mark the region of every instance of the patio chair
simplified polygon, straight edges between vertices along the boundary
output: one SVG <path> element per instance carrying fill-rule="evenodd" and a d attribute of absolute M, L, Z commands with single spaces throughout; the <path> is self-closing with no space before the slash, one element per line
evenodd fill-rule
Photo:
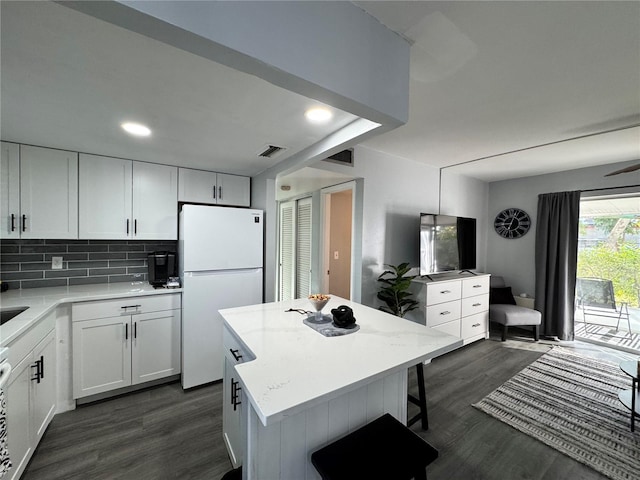
<path fill-rule="evenodd" d="M 626 319 L 629 333 L 632 333 L 628 308 L 628 304 L 625 302 L 616 303 L 612 281 L 605 279 L 586 277 L 586 278 L 576 278 L 576 304 L 578 308 L 582 309 L 583 315 L 583 322 L 587 325 L 587 315 L 617 319 L 616 332 L 619 330 L 619 324 L 622 319 Z M 590 322 L 591 324 L 609 326 L 609 325 Z"/>

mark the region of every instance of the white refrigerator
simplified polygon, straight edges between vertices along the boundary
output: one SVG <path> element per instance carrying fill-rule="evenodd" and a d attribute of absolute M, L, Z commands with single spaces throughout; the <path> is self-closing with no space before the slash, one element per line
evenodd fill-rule
<path fill-rule="evenodd" d="M 218 311 L 221 309 L 263 303 L 263 211 L 252 209 L 194 205 L 184 205 L 180 213 L 179 234 L 179 269 L 183 289 L 182 300 L 182 387 L 187 389 L 223 378 L 223 355 L 222 346 L 223 320 Z"/>

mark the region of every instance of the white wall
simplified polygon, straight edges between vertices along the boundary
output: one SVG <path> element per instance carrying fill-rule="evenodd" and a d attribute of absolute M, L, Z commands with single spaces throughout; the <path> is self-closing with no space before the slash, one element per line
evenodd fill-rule
<path fill-rule="evenodd" d="M 535 244 L 538 195 L 545 193 L 618 187 L 636 185 L 635 191 L 640 191 L 640 171 L 608 177 L 604 177 L 605 174 L 637 163 L 637 161 L 627 162 L 574 170 L 558 173 L 489 183 L 488 217 L 487 272 L 504 277 L 507 285 L 511 285 L 515 294 L 526 293 L 533 295 L 535 288 Z M 532 228 L 523 238 L 510 240 L 499 237 L 493 229 L 493 221 L 497 213 L 508 207 L 517 207 L 526 211 L 532 219 Z M 616 193 L 615 189 L 607 193 Z"/>

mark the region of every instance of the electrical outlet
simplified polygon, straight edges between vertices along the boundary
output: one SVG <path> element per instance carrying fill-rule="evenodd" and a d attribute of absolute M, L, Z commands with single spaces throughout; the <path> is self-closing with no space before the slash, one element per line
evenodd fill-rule
<path fill-rule="evenodd" d="M 52 257 L 52 261 L 51 266 L 52 269 L 62 269 L 63 267 L 63 257 Z"/>

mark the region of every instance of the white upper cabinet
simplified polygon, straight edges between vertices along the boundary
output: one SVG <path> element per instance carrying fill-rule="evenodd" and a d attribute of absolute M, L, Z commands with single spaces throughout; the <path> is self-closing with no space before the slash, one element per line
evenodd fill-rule
<path fill-rule="evenodd" d="M 20 238 L 20 180 L 19 145 L 11 143 L 2 142 L 0 145 L 1 151 L 0 176 L 0 238 Z"/>
<path fill-rule="evenodd" d="M 188 202 L 208 204 L 243 206 L 250 206 L 250 178 L 242 176 L 225 174 L 193 169 L 179 168 L 179 189 L 178 200 L 181 202 Z"/>
<path fill-rule="evenodd" d="M 218 205 L 250 206 L 250 178 L 236 175 L 222 174 L 217 174 L 218 198 Z"/>
<path fill-rule="evenodd" d="M 178 220 L 177 214 L 178 171 L 177 167 L 138 162 L 133 162 L 133 226 L 134 238 L 152 240 L 168 240 L 177 239 Z"/>
<path fill-rule="evenodd" d="M 81 154 L 79 161 L 79 239 L 128 239 L 132 230 L 131 220 L 132 206 L 131 184 L 132 172 L 132 161 L 98 156 Z"/>
<path fill-rule="evenodd" d="M 1 188 L 2 192 L 1 207 L 2 226 L 0 238 L 78 239 L 78 154 L 74 152 L 6 143 L 2 142 Z"/>
<path fill-rule="evenodd" d="M 177 240 L 177 167 L 173 167 L 98 156 L 81 154 L 79 172 L 79 239 L 129 239 L 152 240 Z"/>

